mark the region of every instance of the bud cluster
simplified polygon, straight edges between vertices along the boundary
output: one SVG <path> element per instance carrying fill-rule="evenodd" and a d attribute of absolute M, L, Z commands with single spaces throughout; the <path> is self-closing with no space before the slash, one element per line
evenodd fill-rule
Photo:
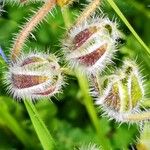
<path fill-rule="evenodd" d="M 142 112 L 140 108 L 145 97 L 144 83 L 138 67 L 134 61 L 126 60 L 123 62 L 123 66 L 114 73 L 108 76 L 102 76 L 104 70 L 113 63 L 113 60 L 118 49 L 118 40 L 122 37 L 120 32 L 117 27 L 117 23 L 112 21 L 107 16 L 95 16 L 90 14 L 97 8 L 100 3 L 100 0 L 92 0 L 91 3 L 77 20 L 75 24 L 71 27 L 65 35 L 61 43 L 61 48 L 64 54 L 64 58 L 67 64 L 69 69 L 83 73 L 88 76 L 88 79 L 91 80 L 94 87 L 93 93 L 97 96 L 95 101 L 96 105 L 100 106 L 104 112 L 104 115 L 110 116 L 110 119 L 114 119 L 119 122 L 125 122 L 144 121 L 150 119 L 150 112 L 144 111 Z M 11 61 L 4 80 L 7 85 L 7 89 L 17 100 L 36 100 L 53 96 L 61 91 L 61 89 L 64 84 L 64 78 L 63 74 L 65 69 L 60 67 L 58 58 L 55 55 L 39 53 L 38 52 L 25 54 L 22 51 L 24 45 L 26 40 L 33 30 L 45 18 L 50 11 L 50 14 L 56 5 L 62 8 L 70 4 L 75 0 L 5 0 L 5 2 L 12 3 L 16 3 L 22 5 L 31 2 L 43 2 L 44 4 L 28 21 L 21 30 L 14 42 L 11 52 Z M 89 98 L 88 103 L 84 103 L 89 113 L 93 123 L 100 136 L 101 132 L 99 133 L 96 114 L 93 107 L 90 107 L 91 103 Z M 143 130 L 141 136 L 143 140 L 140 141 L 138 148 L 144 147 L 143 145 L 149 145 L 149 141 L 146 134 L 150 126 L 146 126 L 145 130 Z M 99 150 L 103 148 L 93 144 L 83 145 L 78 150 Z M 2 58 L 8 63 L 2 52 L 1 51 Z M 83 92 L 86 94 L 85 90 L 83 85 Z M 80 83 L 84 84 L 84 80 Z M 0 13 L 2 11 L 0 7 Z"/>

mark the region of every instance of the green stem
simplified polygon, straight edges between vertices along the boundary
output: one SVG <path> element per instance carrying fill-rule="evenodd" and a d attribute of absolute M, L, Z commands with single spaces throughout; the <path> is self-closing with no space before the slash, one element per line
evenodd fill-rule
<path fill-rule="evenodd" d="M 84 98 L 83 101 L 84 99 L 84 104 L 91 120 L 91 121 L 97 132 L 99 140 L 100 140 L 100 145 L 102 145 L 103 149 L 106 150 L 110 149 L 107 139 L 102 134 L 100 126 L 98 117 L 94 106 L 93 103 L 91 96 L 90 96 L 88 91 L 89 89 L 88 81 L 87 80 L 86 76 L 85 76 L 79 72 L 76 72 L 76 76 L 78 80 L 80 88 L 82 92 Z"/>
<path fill-rule="evenodd" d="M 108 2 L 115 11 L 125 24 L 135 37 L 139 42 L 145 49 L 148 53 L 150 56 L 150 49 L 149 48 L 143 41 L 136 32 L 130 24 L 126 18 L 120 10 L 113 0 L 107 0 Z"/>
<path fill-rule="evenodd" d="M 33 104 L 30 100 L 24 100 L 24 103 L 31 119 L 33 125 L 40 141 L 44 149 L 45 150 L 50 150 L 54 149 L 54 144 L 55 144 L 53 139 L 51 135 L 43 122 L 40 117 L 36 109 Z"/>
<path fill-rule="evenodd" d="M 141 112 L 138 114 L 131 114 L 127 116 L 124 117 L 125 120 L 130 121 L 137 121 L 135 122 L 140 121 L 145 121 L 150 119 L 150 112 L 149 111 L 147 112 Z"/>
<path fill-rule="evenodd" d="M 33 144 L 32 139 L 31 141 L 29 135 L 25 132 L 18 122 L 12 117 L 10 113 L 5 110 L 1 107 L 0 111 L 0 115 L 3 120 L 5 124 L 16 136 L 23 144 L 25 147 L 30 148 L 31 148 L 31 147 Z"/>

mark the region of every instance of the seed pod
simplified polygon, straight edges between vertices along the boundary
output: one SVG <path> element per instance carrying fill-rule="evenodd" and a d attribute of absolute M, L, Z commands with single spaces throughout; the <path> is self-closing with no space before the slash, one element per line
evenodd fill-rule
<path fill-rule="evenodd" d="M 116 39 L 120 36 L 118 31 L 116 27 L 116 23 L 111 22 L 108 18 L 94 18 L 94 17 L 86 21 L 85 21 L 80 25 L 73 27 L 66 36 L 65 40 L 62 42 L 63 48 L 65 55 L 66 60 L 69 64 L 70 67 L 74 69 L 79 68 L 86 73 L 93 73 L 94 71 L 98 71 L 100 72 L 111 62 L 115 52 L 116 52 Z"/>
<path fill-rule="evenodd" d="M 144 97 L 144 85 L 141 77 L 139 73 L 137 65 L 133 62 L 128 60 L 124 62 L 124 66 L 114 75 L 110 76 L 108 79 L 108 85 L 104 92 L 103 96 L 100 96 L 96 102 L 96 104 L 102 104 L 102 107 L 107 115 L 110 116 L 118 121 L 126 121 L 128 120 L 124 120 L 124 116 L 127 115 L 129 115 L 136 112 L 136 113 L 140 111 L 140 104 Z"/>
<path fill-rule="evenodd" d="M 46 55 L 38 53 L 39 54 L 30 54 L 24 55 L 24 56 L 9 67 L 9 70 L 6 76 L 6 81 L 8 85 L 9 83 L 8 89 L 14 96 L 14 97 L 19 99 L 22 98 L 36 99 L 45 97 L 49 97 L 52 96 L 60 91 L 62 84 L 63 80 L 57 58 L 53 55 Z"/>

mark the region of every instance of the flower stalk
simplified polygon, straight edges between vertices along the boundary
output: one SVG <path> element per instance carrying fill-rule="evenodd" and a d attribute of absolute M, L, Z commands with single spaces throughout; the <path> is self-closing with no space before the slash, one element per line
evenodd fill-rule
<path fill-rule="evenodd" d="M 78 26 L 79 25 L 85 20 L 89 17 L 90 17 L 90 16 L 97 8 L 100 4 L 100 0 L 92 0 L 91 2 L 84 10 L 80 15 L 76 21 L 74 25 L 74 26 Z"/>
<path fill-rule="evenodd" d="M 15 62 L 17 58 L 18 58 L 21 53 L 22 47 L 23 47 L 26 40 L 31 32 L 45 17 L 55 5 L 56 4 L 56 0 L 50 0 L 46 1 L 41 9 L 29 20 L 22 29 L 18 36 L 17 37 L 14 43 L 11 54 L 11 60 Z"/>
<path fill-rule="evenodd" d="M 123 117 L 124 119 L 125 120 L 133 122 L 145 121 L 150 119 L 150 112 L 149 111 L 147 112 L 141 112 L 137 114 L 131 114 Z"/>

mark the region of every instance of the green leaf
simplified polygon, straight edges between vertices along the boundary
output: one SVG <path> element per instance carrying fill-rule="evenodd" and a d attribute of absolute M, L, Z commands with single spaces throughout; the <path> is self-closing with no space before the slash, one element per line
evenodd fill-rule
<path fill-rule="evenodd" d="M 31 101 L 27 100 L 25 100 L 24 103 L 31 119 L 33 125 L 40 141 L 44 149 L 45 150 L 52 150 L 54 148 L 54 144 L 55 144 L 53 139 L 51 135 L 43 122 L 40 117 L 36 109 Z"/>
<path fill-rule="evenodd" d="M 113 0 L 107 0 L 108 2 L 118 15 L 128 28 L 139 42 L 145 49 L 148 53 L 150 56 L 150 49 L 149 48 L 143 41 L 139 36 L 134 29 L 130 24 L 126 18 L 120 10 Z"/>
<path fill-rule="evenodd" d="M 31 148 L 32 144 L 32 141 L 30 141 L 30 137 L 24 130 L 20 123 L 10 114 L 8 106 L 6 103 L 7 98 L 10 102 L 11 101 L 13 100 L 7 97 L 2 97 L 1 95 L 0 100 L 0 107 L 1 105 L 0 112 L 0 119 L 3 126 L 4 123 L 7 127 L 8 128 L 15 134 L 18 139 L 22 142 L 25 147 Z"/>

